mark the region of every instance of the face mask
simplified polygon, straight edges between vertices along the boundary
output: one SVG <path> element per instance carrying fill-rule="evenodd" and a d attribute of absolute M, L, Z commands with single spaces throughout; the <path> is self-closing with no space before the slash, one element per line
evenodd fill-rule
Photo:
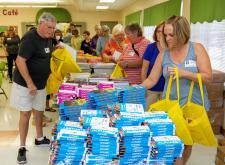
<path fill-rule="evenodd" d="M 56 36 L 56 40 L 59 40 L 60 38 L 60 36 Z"/>

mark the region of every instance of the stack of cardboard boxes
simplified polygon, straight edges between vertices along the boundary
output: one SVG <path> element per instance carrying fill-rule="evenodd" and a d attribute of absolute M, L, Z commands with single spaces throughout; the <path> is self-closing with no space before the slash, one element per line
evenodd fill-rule
<path fill-rule="evenodd" d="M 215 70 L 213 70 L 213 81 L 212 83 L 207 85 L 206 87 L 207 87 L 208 96 L 211 104 L 211 107 L 209 111 L 208 112 L 208 116 L 212 126 L 212 128 L 215 134 L 220 134 L 222 129 L 224 118 L 224 87 L 225 77 L 225 73 Z"/>
<path fill-rule="evenodd" d="M 215 158 L 215 164 L 218 165 L 225 165 L 225 139 L 218 139 L 218 144 L 219 146 L 217 148 L 217 154 Z"/>

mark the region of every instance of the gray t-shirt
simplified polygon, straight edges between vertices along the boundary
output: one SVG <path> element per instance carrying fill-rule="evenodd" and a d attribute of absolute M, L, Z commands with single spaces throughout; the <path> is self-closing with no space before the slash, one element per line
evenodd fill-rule
<path fill-rule="evenodd" d="M 19 50 L 19 56 L 20 56 L 27 59 L 26 63 L 27 65 L 28 70 L 31 77 L 38 90 L 43 89 L 45 88 L 47 80 L 49 76 L 50 72 L 50 61 L 51 55 L 53 48 L 52 43 L 52 39 L 48 39 L 40 37 L 38 34 L 35 28 L 34 30 L 30 31 L 25 34 L 21 40 L 21 42 Z M 27 85 L 25 81 L 21 75 L 17 67 L 16 68 L 14 72 L 13 81 L 18 84 L 22 86 L 27 87 Z"/>

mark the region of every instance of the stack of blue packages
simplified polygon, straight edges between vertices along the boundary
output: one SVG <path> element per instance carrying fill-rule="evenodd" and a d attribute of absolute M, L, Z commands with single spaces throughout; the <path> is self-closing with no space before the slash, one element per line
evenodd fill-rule
<path fill-rule="evenodd" d="M 84 164 L 87 165 L 95 165 L 108 164 L 112 164 L 117 162 L 115 159 L 115 161 L 108 157 L 96 155 L 92 155 L 91 153 L 91 155 L 87 154 L 85 160 Z"/>
<path fill-rule="evenodd" d="M 109 127 L 110 118 L 109 120 L 109 118 L 93 117 L 86 117 L 82 119 L 84 120 L 80 122 L 82 123 L 84 129 L 86 129 L 90 128 L 94 126 L 100 126 Z"/>
<path fill-rule="evenodd" d="M 146 121 L 146 118 L 144 122 L 147 123 L 152 133 L 153 138 L 155 136 L 171 136 L 175 135 L 175 128 L 176 128 L 174 123 L 173 123 L 171 119 L 147 119 Z"/>
<path fill-rule="evenodd" d="M 111 117 L 110 120 L 110 125 L 119 129 L 119 131 L 122 127 L 127 126 L 137 126 L 144 121 L 144 114 L 137 114 L 125 112 L 121 112 L 118 116 L 118 114 L 114 114 L 114 117 Z"/>
<path fill-rule="evenodd" d="M 80 117 L 86 118 L 84 117 L 106 117 L 105 111 L 104 113 L 102 110 L 94 110 L 88 109 L 86 110 L 81 110 Z"/>
<path fill-rule="evenodd" d="M 122 127 L 122 130 L 120 134 L 121 138 L 120 149 L 120 164 L 128 164 L 130 165 L 143 163 L 146 161 L 149 154 L 150 147 L 150 143 L 151 135 L 150 130 L 148 126 L 125 126 L 127 127 Z"/>
<path fill-rule="evenodd" d="M 57 144 L 55 147 L 53 154 L 54 155 L 51 159 L 51 164 L 66 164 L 70 165 L 75 164 L 82 164 L 85 158 L 85 157 L 87 150 L 87 143 L 86 145 L 87 138 L 87 134 L 86 130 L 81 129 L 77 128 L 78 129 L 70 129 L 72 130 L 65 129 L 61 129 L 58 134 L 57 137 Z"/>
<path fill-rule="evenodd" d="M 142 104 L 138 104 L 126 103 L 114 103 L 112 104 L 107 104 L 107 115 L 110 117 L 114 116 L 114 114 L 120 114 L 120 112 L 125 112 L 137 114 L 144 114 L 145 112 L 144 113 L 144 108 Z"/>
<path fill-rule="evenodd" d="M 106 112 L 107 108 L 107 104 L 113 104 L 113 103 L 118 101 L 116 93 L 116 91 L 111 89 L 106 89 L 108 90 L 101 90 L 90 92 L 88 95 L 88 102 L 91 109 L 96 109 L 105 110 Z"/>
<path fill-rule="evenodd" d="M 119 103 L 127 103 L 142 104 L 146 110 L 146 103 L 145 98 L 146 88 L 142 86 L 138 85 L 134 85 L 129 87 L 118 89 L 117 88 L 118 99 Z"/>
<path fill-rule="evenodd" d="M 66 102 L 59 105 L 59 112 L 60 120 L 68 120 L 78 122 L 79 120 L 81 109 L 87 109 L 87 103 L 80 103 L 80 104 L 72 102 Z"/>
<path fill-rule="evenodd" d="M 117 128 L 100 126 L 92 126 L 90 130 L 90 137 L 91 143 L 89 144 L 89 148 L 90 152 L 94 155 L 102 156 L 106 159 L 104 160 L 107 161 L 110 159 L 110 162 L 115 159 L 118 158 L 119 152 L 119 133 Z M 96 163 L 99 161 L 95 162 Z"/>
<path fill-rule="evenodd" d="M 153 162 L 161 161 L 169 165 L 171 164 L 171 165 L 173 164 L 173 160 L 177 158 L 182 157 L 184 146 L 183 142 L 176 136 L 160 136 L 156 137 L 152 137 L 151 147 L 151 151 L 147 161 L 148 161 L 149 164 L 153 164 Z"/>
<path fill-rule="evenodd" d="M 77 130 L 81 131 L 83 130 L 82 127 L 79 122 L 63 121 L 59 121 L 59 122 L 55 124 L 52 130 L 52 135 L 53 135 L 50 145 L 50 155 L 49 164 L 53 164 L 53 160 L 56 160 L 57 156 L 55 153 L 55 152 L 59 151 L 57 150 L 59 147 L 59 142 L 57 140 L 57 136 L 59 132 L 63 129 L 64 130 Z"/>
<path fill-rule="evenodd" d="M 163 111 L 155 111 L 151 112 L 145 112 L 145 120 L 154 119 L 168 119 L 169 117 L 167 113 Z"/>

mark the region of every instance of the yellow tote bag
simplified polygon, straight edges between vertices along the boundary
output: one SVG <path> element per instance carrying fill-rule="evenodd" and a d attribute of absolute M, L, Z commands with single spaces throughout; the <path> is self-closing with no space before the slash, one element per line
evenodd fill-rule
<path fill-rule="evenodd" d="M 191 102 L 192 95 L 194 86 L 194 82 L 192 81 L 189 94 L 188 100 L 186 104 L 186 105 L 183 106 L 183 113 L 185 120 L 186 118 L 187 125 L 193 139 L 194 143 L 203 144 L 201 145 L 216 147 L 217 145 L 217 141 L 215 137 L 205 109 L 204 106 L 204 99 L 202 83 L 201 76 L 200 74 L 197 74 L 199 87 L 200 89 L 200 93 L 202 100 L 202 105 L 199 105 L 195 103 Z"/>
<path fill-rule="evenodd" d="M 110 78 L 113 79 L 118 78 L 116 79 L 127 77 L 127 74 L 117 63 L 113 71 L 113 73 L 112 73 Z"/>
<path fill-rule="evenodd" d="M 185 119 L 184 120 L 182 110 L 180 107 L 179 101 L 180 97 L 179 80 L 178 71 L 179 70 L 175 69 L 176 82 L 177 98 L 179 99 L 175 100 L 170 100 L 169 96 L 170 96 L 171 87 L 173 79 L 173 78 L 174 77 L 170 76 L 167 88 L 166 94 L 166 98 L 155 103 L 151 105 L 150 106 L 149 111 L 164 111 L 168 113 L 168 115 L 174 123 L 176 126 L 176 135 L 182 140 L 185 145 L 192 145 L 193 143 L 193 139 L 192 141 L 191 135 L 187 127 L 187 125 Z"/>
<path fill-rule="evenodd" d="M 59 86 L 60 86 L 62 82 L 64 77 L 69 73 L 81 72 L 81 70 L 79 66 L 75 61 L 69 52 L 66 48 L 62 48 L 64 49 L 56 49 L 52 54 L 50 65 L 51 73 L 48 79 L 46 87 L 47 94 L 54 94 L 58 92 Z"/>

